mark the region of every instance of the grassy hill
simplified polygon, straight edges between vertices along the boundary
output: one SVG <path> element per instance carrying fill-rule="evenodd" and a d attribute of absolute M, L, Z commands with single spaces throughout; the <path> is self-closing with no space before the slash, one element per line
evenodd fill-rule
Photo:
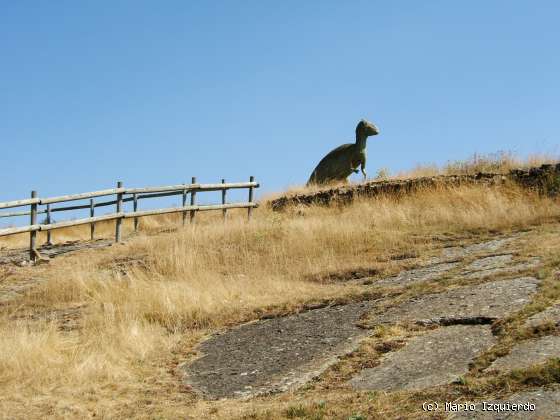
<path fill-rule="evenodd" d="M 144 220 L 140 234 L 128 238 L 124 244 L 101 249 L 82 251 L 55 258 L 49 264 L 32 267 L 0 266 L 0 274 L 3 290 L 27 280 L 32 285 L 15 298 L 3 302 L 0 317 L 0 411 L 12 418 L 86 418 L 214 418 L 346 418 L 375 409 L 391 418 L 416 412 L 417 394 L 376 395 L 326 387 L 306 394 L 306 390 L 243 401 L 205 401 L 184 387 L 177 369 L 181 363 L 192 358 L 195 346 L 208 335 L 223 328 L 272 315 L 294 313 L 315 304 L 362 300 L 368 292 L 359 284 L 348 280 L 362 276 L 385 277 L 402 271 L 411 257 L 427 258 L 443 246 L 465 244 L 502 234 L 523 231 L 533 232 L 528 244 L 548 261 L 542 276 L 553 276 L 553 267 L 560 259 L 559 244 L 560 201 L 510 185 L 491 188 L 475 185 L 421 190 L 402 197 L 386 196 L 358 199 L 346 207 L 321 207 L 289 208 L 279 214 L 262 205 L 248 224 L 244 215 L 232 211 L 225 225 L 218 215 L 202 215 L 195 226 L 180 227 L 179 219 L 170 216 Z M 476 390 L 490 393 L 521 382 L 515 379 L 492 384 L 484 379 Z M 88 230 L 73 229 L 54 233 L 57 240 L 86 238 Z M 539 302 L 552 302 L 560 297 L 559 287 L 548 287 Z M 7 248 L 25 243 L 25 236 L 0 242 Z M 101 235 L 112 233 L 113 224 L 98 229 Z M 397 336 L 399 331 L 384 331 L 385 337 Z"/>

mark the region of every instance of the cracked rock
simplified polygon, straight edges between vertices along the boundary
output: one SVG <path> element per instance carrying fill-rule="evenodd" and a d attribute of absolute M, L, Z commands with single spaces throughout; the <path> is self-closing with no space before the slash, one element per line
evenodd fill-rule
<path fill-rule="evenodd" d="M 527 319 L 524 325 L 526 327 L 537 327 L 546 323 L 550 322 L 557 326 L 560 326 L 560 303 L 548 308 L 541 312 L 534 315 Z"/>
<path fill-rule="evenodd" d="M 560 336 L 546 336 L 538 339 L 527 340 L 520 343 L 513 347 L 509 354 L 494 361 L 487 370 L 507 371 L 517 369 L 523 369 L 538 364 L 546 362 L 549 358 L 560 357 Z"/>
<path fill-rule="evenodd" d="M 541 389 L 517 393 L 503 400 L 494 400 L 482 402 L 476 402 L 474 411 L 463 411 L 451 415 L 449 419 L 495 420 L 500 419 L 516 420 L 535 419 L 553 419 L 560 418 L 560 388 L 556 387 L 551 389 Z M 524 408 L 499 412 L 489 409 L 497 404 L 501 404 L 504 408 L 509 404 L 521 404 Z M 532 407 L 528 406 L 532 403 Z"/>
<path fill-rule="evenodd" d="M 196 390 L 209 398 L 242 397 L 285 390 L 293 386 L 301 385 L 324 370 L 335 361 L 337 357 L 355 349 L 359 341 L 368 333 L 356 325 L 360 318 L 373 307 L 374 302 L 363 302 L 322 308 L 284 317 L 263 320 L 243 325 L 212 337 L 200 345 L 201 357 L 185 367 L 185 381 Z M 255 372 L 247 375 L 241 375 L 245 372 Z"/>
<path fill-rule="evenodd" d="M 388 391 L 403 390 L 417 390 L 450 383 L 468 371 L 469 364 L 477 355 L 494 344 L 495 340 L 489 326 L 471 326 L 459 325 L 434 330 L 413 339 L 403 348 L 395 352 L 390 353 L 384 358 L 379 366 L 363 370 L 349 382 L 355 390 L 384 390 Z"/>
<path fill-rule="evenodd" d="M 456 267 L 459 263 L 453 262 L 441 263 L 404 271 L 395 276 L 379 280 L 374 283 L 376 285 L 403 286 L 422 282 L 439 278 L 449 271 Z"/>
<path fill-rule="evenodd" d="M 526 261 L 511 264 L 513 255 L 509 254 L 501 255 L 482 258 L 476 260 L 466 267 L 463 277 L 469 279 L 479 278 L 523 271 L 537 267 L 541 260 L 537 258 L 532 258 Z"/>
<path fill-rule="evenodd" d="M 462 258 L 471 254 L 496 252 L 512 242 L 517 236 L 513 237 L 491 240 L 486 242 L 478 243 L 470 245 L 463 247 L 459 246 L 449 247 L 443 250 L 443 258 Z"/>
<path fill-rule="evenodd" d="M 539 280 L 532 277 L 523 277 L 510 280 L 495 281 L 473 286 L 465 286 L 439 293 L 422 296 L 392 307 L 373 317 L 373 321 L 378 324 L 410 322 L 421 323 L 452 324 L 454 320 L 458 323 L 467 323 L 469 318 L 490 319 L 502 318 L 520 309 L 529 302 L 532 295 L 536 292 Z"/>
<path fill-rule="evenodd" d="M 505 254 L 503 255 L 499 255 L 480 258 L 474 261 L 466 267 L 466 270 L 473 271 L 477 271 L 490 269 L 500 267 L 511 262 L 513 257 L 513 254 Z"/>

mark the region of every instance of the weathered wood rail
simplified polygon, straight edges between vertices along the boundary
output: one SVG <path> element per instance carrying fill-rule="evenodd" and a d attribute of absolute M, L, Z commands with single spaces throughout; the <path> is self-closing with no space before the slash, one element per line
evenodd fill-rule
<path fill-rule="evenodd" d="M 134 231 L 138 230 L 138 218 L 148 216 L 175 213 L 183 213 L 182 221 L 185 226 L 188 214 L 190 218 L 190 223 L 194 223 L 197 212 L 204 211 L 221 210 L 225 221 L 228 209 L 246 208 L 248 220 L 250 220 L 253 208 L 258 207 L 257 203 L 253 201 L 253 190 L 260 186 L 251 175 L 249 182 L 226 183 L 224 178 L 221 183 L 213 184 L 199 184 L 194 176 L 189 184 L 180 184 L 167 186 L 134 188 L 125 188 L 120 181 L 115 188 L 76 194 L 44 198 L 39 198 L 36 191 L 31 191 L 31 198 L 4 202 L 0 202 L 0 209 L 4 209 L 29 206 L 29 210 L 0 213 L 0 218 L 24 216 L 30 216 L 30 225 L 0 229 L 0 237 L 29 232 L 30 236 L 30 259 L 35 260 L 37 255 L 36 249 L 37 231 L 47 231 L 47 243 L 51 244 L 51 230 L 89 224 L 91 240 L 95 238 L 95 224 L 102 221 L 115 220 L 115 241 L 120 242 L 122 233 L 122 220 L 134 218 Z M 145 210 L 138 210 L 139 200 L 164 197 L 182 194 L 182 206 Z M 58 212 L 89 209 L 90 217 L 52 223 L 52 213 Z M 197 192 L 222 191 L 222 197 L 221 204 L 196 205 L 196 199 Z M 242 202 L 226 203 L 226 192 L 231 189 L 248 189 L 248 202 Z M 95 216 L 95 208 L 115 205 L 115 213 Z M 89 200 L 88 204 L 83 204 L 59 207 L 50 207 L 54 204 L 74 201 Z M 123 204 L 127 202 L 133 202 L 133 212 L 123 212 Z M 116 196 L 114 200 L 95 202 L 94 198 Z M 39 214 L 46 214 L 45 222 L 41 224 L 36 221 Z M 190 204 L 187 206 L 187 198 L 190 194 Z M 45 206 L 42 210 L 38 206 Z"/>

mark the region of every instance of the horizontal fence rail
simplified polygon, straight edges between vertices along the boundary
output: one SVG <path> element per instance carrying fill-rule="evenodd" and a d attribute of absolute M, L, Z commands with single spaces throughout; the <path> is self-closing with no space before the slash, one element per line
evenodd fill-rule
<path fill-rule="evenodd" d="M 191 183 L 166 186 L 137 188 L 124 188 L 121 182 L 117 183 L 117 188 L 46 198 L 38 198 L 34 190 L 29 199 L 0 202 L 0 209 L 30 206 L 30 210 L 7 212 L 0 212 L 0 218 L 24 216 L 30 216 L 30 225 L 0 229 L 0 237 L 30 232 L 30 259 L 35 260 L 38 254 L 36 250 L 36 236 L 38 231 L 44 231 L 48 232 L 47 243 L 51 244 L 50 231 L 57 229 L 90 224 L 90 238 L 94 239 L 96 222 L 116 220 L 115 241 L 120 242 L 122 220 L 134 218 L 134 230 L 138 231 L 138 218 L 148 216 L 176 213 L 183 213 L 183 225 L 186 221 L 187 215 L 190 215 L 190 223 L 194 222 L 196 213 L 202 211 L 221 210 L 225 221 L 228 209 L 244 208 L 248 210 L 248 219 L 250 220 L 253 208 L 259 207 L 253 200 L 254 189 L 260 186 L 251 175 L 249 182 L 227 183 L 222 179 L 222 183 L 210 184 L 198 184 L 194 176 Z M 149 210 L 138 210 L 138 201 L 142 199 L 168 197 L 182 194 L 182 206 Z M 51 213 L 57 212 L 89 209 L 90 217 L 58 222 L 52 222 Z M 196 193 L 208 191 L 222 191 L 222 204 L 196 205 Z M 226 203 L 226 191 L 230 189 L 245 189 L 249 191 L 247 202 Z M 95 216 L 95 208 L 115 205 L 115 213 Z M 88 204 L 57 207 L 51 207 L 52 204 L 83 200 L 90 199 Z M 123 212 L 122 207 L 125 202 L 133 202 L 134 212 Z M 117 199 L 95 203 L 93 198 L 102 197 L 115 195 Z M 38 214 L 47 214 L 45 223 L 37 223 Z M 187 205 L 187 195 L 190 195 L 190 205 Z M 46 206 L 45 210 L 37 208 L 42 205 Z"/>

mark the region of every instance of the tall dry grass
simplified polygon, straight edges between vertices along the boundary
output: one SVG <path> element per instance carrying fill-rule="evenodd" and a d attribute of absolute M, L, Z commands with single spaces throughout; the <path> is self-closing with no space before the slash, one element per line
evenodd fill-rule
<path fill-rule="evenodd" d="M 546 164 L 554 164 L 560 161 L 560 157 L 549 154 L 532 154 L 522 158 L 512 152 L 504 151 L 487 154 L 473 154 L 470 158 L 461 160 L 450 161 L 443 165 L 429 164 L 418 165 L 409 170 L 398 173 L 392 178 L 402 179 L 443 175 L 473 175 L 481 172 L 501 174 L 507 173 L 513 169 L 536 167 Z"/>
<path fill-rule="evenodd" d="M 543 222 L 560 216 L 560 203 L 513 188 L 486 188 L 475 186 L 422 191 L 406 197 L 380 197 L 359 201 L 347 207 L 294 209 L 279 214 L 262 207 L 257 210 L 251 223 L 245 223 L 245 214 L 233 213 L 227 224 L 220 223 L 219 215 L 202 218 L 197 226 L 155 236 L 140 235 L 124 245 L 57 258 L 43 273 L 45 280 L 20 299 L 5 306 L 0 322 L 0 409 L 15 416 L 58 416 L 81 417 L 94 413 L 98 416 L 119 417 L 125 412 L 140 417 L 148 415 L 140 403 L 149 393 L 152 403 L 149 413 L 168 413 L 171 396 L 153 389 L 158 380 L 170 373 L 160 361 L 175 352 L 185 352 L 209 330 L 257 317 L 260 312 L 272 307 L 292 308 L 311 300 L 334 298 L 352 293 L 355 286 L 314 281 L 322 273 L 374 265 L 391 254 L 430 248 L 435 234 L 506 230 Z M 24 318 L 16 321 L 13 316 L 28 312 L 43 313 L 84 304 L 80 328 L 70 332 L 60 331 L 55 323 Z"/>
<path fill-rule="evenodd" d="M 391 175 L 389 170 L 385 168 L 379 169 L 374 179 L 379 180 L 404 179 L 442 175 L 461 175 L 476 174 L 480 172 L 495 173 L 506 173 L 513 169 L 518 168 L 536 167 L 545 164 L 556 163 L 560 161 L 560 157 L 549 154 L 533 154 L 523 158 L 519 157 L 511 152 L 500 151 L 496 153 L 486 154 L 475 154 L 467 159 L 454 161 L 450 161 L 443 165 L 430 164 L 426 165 L 418 165 L 409 170 L 404 171 Z M 181 218 L 180 214 L 140 218 L 140 229 L 146 234 L 154 234 L 171 225 L 177 225 Z M 56 243 L 79 240 L 90 240 L 90 225 L 83 225 L 51 231 Z M 285 194 L 310 193 L 320 191 L 326 187 L 322 185 L 291 186 L 287 191 L 280 193 L 269 193 L 260 201 L 265 202 Z M 28 247 L 29 233 L 0 237 L 0 248 Z M 96 223 L 96 239 L 110 239 L 114 237 L 115 229 L 115 221 L 105 221 Z M 217 218 L 211 213 L 203 213 L 197 217 L 204 222 L 212 222 Z M 128 219 L 123 221 L 124 229 L 131 233 L 134 220 Z M 47 232 L 38 232 L 38 243 L 43 245 L 47 240 Z M 329 185 L 330 188 L 338 187 L 346 184 L 342 182 Z"/>

